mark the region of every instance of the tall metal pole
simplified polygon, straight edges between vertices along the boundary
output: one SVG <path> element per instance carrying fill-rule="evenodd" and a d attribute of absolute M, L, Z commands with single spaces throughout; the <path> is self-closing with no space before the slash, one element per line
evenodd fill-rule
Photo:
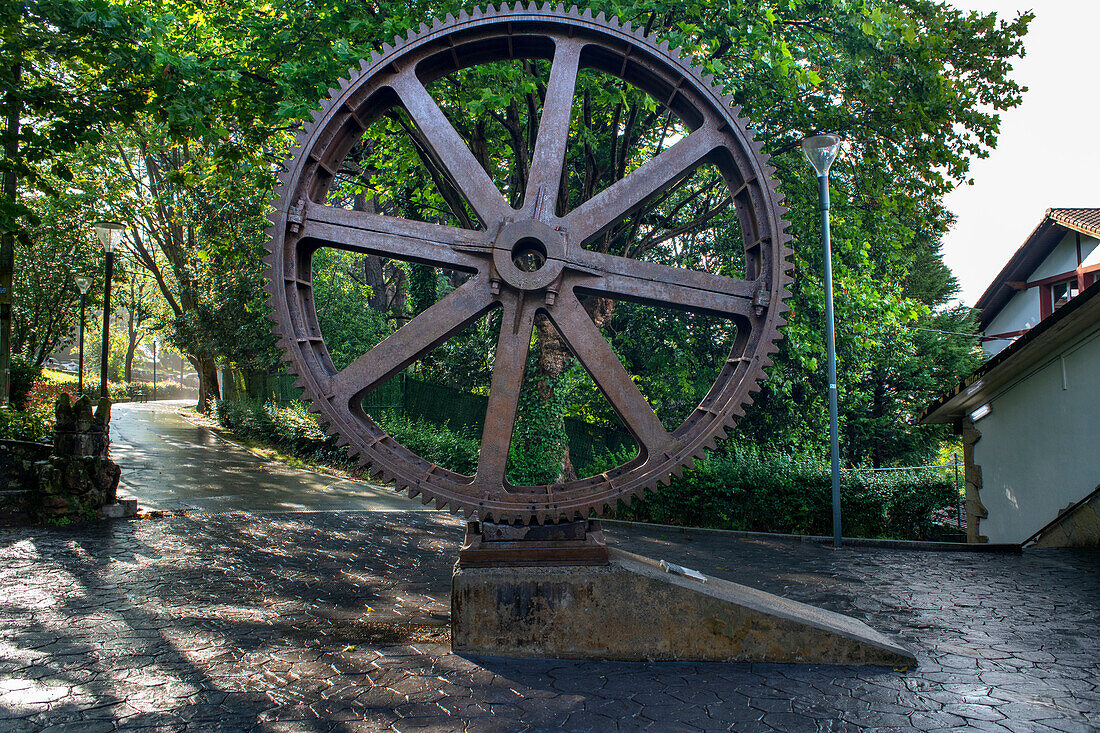
<path fill-rule="evenodd" d="M 157 373 L 157 358 L 156 354 L 157 348 L 157 342 L 153 340 L 153 346 L 152 350 L 153 356 L 153 375 L 152 396 L 152 400 L 156 402 Z"/>
<path fill-rule="evenodd" d="M 83 395 L 84 359 L 84 339 L 85 317 L 86 294 L 81 291 L 80 298 L 79 346 L 78 367 L 78 397 Z"/>
<path fill-rule="evenodd" d="M 101 383 L 100 398 L 108 398 L 108 378 L 109 344 L 110 303 L 111 283 L 113 275 L 113 250 L 107 250 L 106 255 L 102 337 L 101 360 L 101 372 L 100 377 Z"/>
<path fill-rule="evenodd" d="M 11 325 L 14 273 L 14 254 L 15 232 L 5 230 L 0 236 L 0 402 L 10 402 Z M 22 64 L 20 58 L 10 67 L 14 84 L 6 96 L 6 140 L 4 148 L 4 156 L 8 166 L 3 177 L 3 192 L 8 201 L 15 204 L 17 193 L 16 159 L 19 151 L 19 133 L 22 102 L 17 91 L 21 85 Z M 22 10 L 20 10 L 20 23 L 22 18 Z"/>
<path fill-rule="evenodd" d="M 830 446 L 832 470 L 832 510 L 834 547 L 838 548 L 842 546 L 841 530 L 841 509 L 839 455 L 837 387 L 831 258 L 830 209 L 828 172 L 818 176 L 818 186 L 821 218 L 825 289 L 826 329 L 828 360 L 828 395 L 830 415 Z"/>

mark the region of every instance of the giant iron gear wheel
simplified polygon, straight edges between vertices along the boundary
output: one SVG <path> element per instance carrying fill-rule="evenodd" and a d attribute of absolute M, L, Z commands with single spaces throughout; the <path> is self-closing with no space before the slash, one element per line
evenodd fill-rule
<path fill-rule="evenodd" d="M 281 348 L 306 397 L 339 440 L 375 476 L 438 506 L 499 522 L 559 522 L 613 510 L 617 503 L 654 489 L 701 455 L 743 415 L 776 348 L 784 320 L 789 248 L 775 173 L 731 101 L 685 60 L 630 25 L 571 9 L 519 5 L 463 14 L 423 26 L 353 69 L 304 127 L 284 175 L 270 234 L 267 285 Z M 505 479 L 505 467 L 536 312 L 545 312 L 638 443 L 638 457 L 612 470 L 589 478 L 545 486 L 511 486 Z M 463 476 L 423 460 L 386 434 L 362 409 L 362 396 L 496 306 L 503 310 L 476 476 Z M 705 399 L 677 429 L 667 431 L 580 302 L 581 293 L 721 316 L 737 324 L 734 346 Z M 335 369 L 322 336 L 312 296 L 311 257 L 320 247 L 331 247 L 472 273 L 466 282 L 342 370 Z M 550 60 L 550 74 L 523 203 L 518 210 L 509 205 L 428 92 L 425 85 L 456 70 L 488 62 L 519 58 Z M 577 76 L 582 67 L 616 76 L 660 101 L 684 122 L 691 133 L 560 219 L 555 213 Z M 372 123 L 395 104 L 403 107 L 425 137 L 429 150 L 484 224 L 482 232 L 336 208 L 324 202 L 340 163 Z M 744 280 L 603 254 L 582 247 L 705 162 L 718 168 L 733 198 L 744 241 Z M 516 266 L 533 249 L 545 258 L 540 268 Z"/>

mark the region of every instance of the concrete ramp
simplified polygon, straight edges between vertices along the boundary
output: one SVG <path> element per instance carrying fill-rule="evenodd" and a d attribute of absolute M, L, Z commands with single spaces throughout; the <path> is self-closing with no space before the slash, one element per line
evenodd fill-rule
<path fill-rule="evenodd" d="M 452 580 L 452 645 L 455 652 L 520 657 L 581 658 L 633 661 L 714 661 L 915 666 L 915 657 L 900 645 L 856 619 L 720 579 L 661 564 L 645 557 L 611 549 L 609 567 L 549 567 L 457 568 Z"/>

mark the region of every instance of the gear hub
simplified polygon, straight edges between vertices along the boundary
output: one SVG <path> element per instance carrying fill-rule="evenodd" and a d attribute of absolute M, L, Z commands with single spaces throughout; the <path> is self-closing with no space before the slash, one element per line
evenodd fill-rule
<path fill-rule="evenodd" d="M 700 456 L 743 415 L 775 350 L 784 319 L 789 247 L 775 173 L 731 101 L 676 53 L 627 24 L 573 9 L 517 6 L 461 14 L 419 28 L 350 71 L 303 129 L 283 175 L 270 231 L 267 288 L 284 357 L 313 408 L 371 474 L 436 506 L 497 522 L 572 522 L 655 488 Z M 586 479 L 543 486 L 512 486 L 505 479 L 505 467 L 536 313 L 545 313 L 638 443 L 638 457 L 612 470 Z M 362 410 L 362 396 L 495 307 L 504 309 L 476 475 L 460 475 L 424 460 L 391 438 Z M 735 344 L 706 397 L 679 427 L 667 431 L 582 305 L 581 294 L 716 315 L 736 322 Z M 310 257 L 320 247 L 333 247 L 471 273 L 470 279 L 346 367 L 336 370 L 328 353 L 314 307 Z M 550 61 L 550 73 L 522 205 L 510 206 L 425 87 L 435 79 L 469 66 L 521 57 Z M 688 130 L 677 142 L 598 194 L 560 217 L 556 213 L 578 71 L 584 68 L 610 74 L 649 94 L 684 122 Z M 369 126 L 395 105 L 403 108 L 421 132 L 428 147 L 486 229 L 477 231 L 337 208 L 324 203 L 341 162 Z M 723 177 L 739 219 L 745 255 L 744 278 L 733 278 L 600 253 L 583 246 L 708 162 Z"/>

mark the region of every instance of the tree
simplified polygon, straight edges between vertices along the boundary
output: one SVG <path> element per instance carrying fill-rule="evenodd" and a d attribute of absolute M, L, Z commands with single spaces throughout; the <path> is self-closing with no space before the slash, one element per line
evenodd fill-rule
<path fill-rule="evenodd" d="M 949 278 L 919 292 L 908 286 L 917 277 L 930 281 L 941 262 L 936 246 L 951 219 L 940 203 L 943 194 L 966 179 L 971 159 L 987 155 L 996 138 L 999 111 L 1019 104 L 1021 89 L 1008 75 L 1031 17 L 1028 13 L 1008 22 L 924 0 L 855 3 L 795 1 L 778 8 L 749 0 L 720 6 L 661 2 L 621 3 L 616 14 L 669 40 L 710 71 L 749 116 L 785 184 L 795 246 L 792 313 L 772 377 L 742 430 L 749 440 L 820 449 L 825 433 L 821 261 L 817 244 L 816 195 L 797 145 L 805 134 L 833 131 L 845 139 L 845 156 L 834 170 L 834 262 L 847 459 L 885 463 L 926 451 L 933 439 L 902 439 L 916 431 L 907 421 L 919 405 L 966 371 L 974 358 L 971 347 L 945 348 L 911 328 L 942 321 L 968 327 L 957 315 L 939 314 L 952 288 Z M 518 60 L 470 68 L 440 79 L 429 89 L 503 194 L 515 204 L 523 189 L 546 81 L 546 64 Z M 559 207 L 571 210 L 618 180 L 687 131 L 661 104 L 607 76 L 584 71 L 578 81 L 572 131 Z M 713 171 L 701 169 L 591 245 L 607 252 L 713 271 L 737 272 L 742 267 L 729 196 Z M 714 368 L 723 334 L 710 322 L 663 318 L 645 310 L 645 324 L 661 324 L 655 333 L 630 328 L 640 312 L 606 300 L 586 298 L 585 307 L 635 373 L 664 419 L 674 421 L 702 395 L 703 381 L 686 378 Z M 471 212 L 417 137 L 417 131 L 399 110 L 374 134 L 373 180 L 403 216 L 431 210 L 439 221 L 476 228 Z M 536 327 L 538 388 L 545 404 L 560 403 L 555 385 L 572 363 L 571 355 L 545 318 Z M 656 360 L 664 336 L 678 347 Z M 418 182 L 415 198 L 400 183 L 411 178 Z M 950 364 L 932 366 L 950 352 Z M 561 476 L 571 474 L 567 454 Z"/>
<path fill-rule="evenodd" d="M 9 390 L 8 367 L 12 350 L 11 317 L 16 239 L 25 243 L 26 227 L 37 222 L 32 210 L 17 201 L 20 188 L 55 194 L 45 171 L 66 180 L 70 173 L 57 157 L 97 137 L 96 120 L 125 119 L 145 101 L 140 86 L 141 73 L 148 68 L 149 57 L 143 48 L 147 18 L 132 8 L 98 0 L 77 3 L 72 0 L 9 0 L 0 4 L 4 43 L 0 47 L 0 92 L 4 101 L 3 157 L 0 166 L 4 181 L 0 195 L 0 317 L 0 400 L 7 400 Z"/>
<path fill-rule="evenodd" d="M 29 188 L 22 199 L 22 205 L 28 211 L 30 224 L 20 233 L 15 258 L 14 299 L 12 330 L 13 353 L 22 354 L 37 365 L 43 364 L 48 356 L 71 341 L 77 328 L 79 315 L 79 292 L 75 283 L 76 277 L 86 277 L 92 285 L 86 302 L 93 310 L 102 294 L 102 250 L 88 223 L 95 219 L 95 195 L 86 195 L 74 188 L 52 194 Z M 54 164 L 75 172 L 70 177 L 75 180 L 81 173 L 80 158 L 74 155 L 63 155 L 54 160 Z M 45 186 L 60 190 L 66 181 L 47 171 L 38 173 Z"/>

